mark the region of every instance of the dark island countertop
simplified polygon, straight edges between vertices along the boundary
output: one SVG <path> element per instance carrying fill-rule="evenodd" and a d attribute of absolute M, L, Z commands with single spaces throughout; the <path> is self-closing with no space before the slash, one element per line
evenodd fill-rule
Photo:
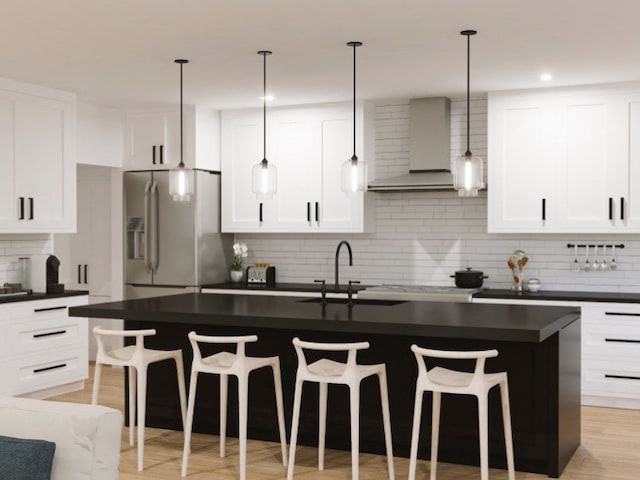
<path fill-rule="evenodd" d="M 568 307 L 431 302 L 392 302 L 368 300 L 349 308 L 345 303 L 330 303 L 323 308 L 315 299 L 295 297 L 192 293 L 160 297 L 113 302 L 74 307 L 68 311 L 71 316 L 102 318 L 114 318 L 146 322 L 150 324 L 172 323 L 195 325 L 229 326 L 376 334 L 405 335 L 540 343 L 580 317 L 579 310 Z"/>
<path fill-rule="evenodd" d="M 570 291 L 548 291 L 542 290 L 535 293 L 526 291 L 521 293 L 514 292 L 506 289 L 486 289 L 474 294 L 472 298 L 485 299 L 526 300 L 543 301 L 593 302 L 632 303 L 640 303 L 640 293 L 606 292 Z"/>
<path fill-rule="evenodd" d="M 75 296 L 88 295 L 89 291 L 73 290 L 68 290 L 64 292 L 57 294 L 36 293 L 22 294 L 18 294 L 0 295 L 0 304 L 9 303 L 29 301 L 54 299 Z"/>

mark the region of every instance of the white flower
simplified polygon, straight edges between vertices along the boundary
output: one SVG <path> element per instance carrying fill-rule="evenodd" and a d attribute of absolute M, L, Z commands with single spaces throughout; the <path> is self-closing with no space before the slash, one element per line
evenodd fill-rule
<path fill-rule="evenodd" d="M 235 242 L 233 246 L 234 256 L 238 256 L 242 258 L 246 258 L 248 255 L 248 249 L 245 243 L 241 242 Z"/>

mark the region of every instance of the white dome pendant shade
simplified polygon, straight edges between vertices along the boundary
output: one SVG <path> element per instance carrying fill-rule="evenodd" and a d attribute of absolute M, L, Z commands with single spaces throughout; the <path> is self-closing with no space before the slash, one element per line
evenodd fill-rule
<path fill-rule="evenodd" d="M 360 191 L 366 191 L 368 182 L 367 175 L 367 165 L 363 160 L 359 160 L 356 154 L 356 48 L 362 45 L 362 43 L 355 41 L 346 43 L 348 46 L 353 47 L 353 153 L 352 157 L 344 162 L 341 169 L 341 188 L 345 193 L 350 194 Z"/>
<path fill-rule="evenodd" d="M 170 170 L 170 194 L 175 202 L 189 202 L 194 192 L 194 179 L 193 170 L 185 167 L 183 160 L 183 65 L 189 61 L 181 58 L 174 61 L 180 65 L 180 161 L 177 167 Z"/>
<path fill-rule="evenodd" d="M 266 157 L 266 101 L 267 97 L 266 92 L 266 57 L 273 53 L 270 51 L 258 51 L 257 53 L 263 56 L 263 84 L 264 88 L 263 97 L 263 159 L 252 168 L 252 191 L 258 200 L 262 200 L 271 199 L 277 191 L 277 170 L 275 166 L 269 163 Z"/>
<path fill-rule="evenodd" d="M 458 191 L 458 195 L 467 197 L 478 196 L 479 190 L 485 187 L 483 176 L 483 163 L 482 159 L 472 154 L 470 150 L 470 85 L 470 36 L 477 34 L 476 30 L 465 30 L 460 33 L 467 37 L 467 147 L 465 153 L 461 156 L 455 159 L 453 167 L 454 179 L 454 188 Z"/>

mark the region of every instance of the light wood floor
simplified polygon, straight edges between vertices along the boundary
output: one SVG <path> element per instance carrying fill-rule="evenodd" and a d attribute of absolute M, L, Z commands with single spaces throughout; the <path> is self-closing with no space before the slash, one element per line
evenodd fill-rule
<path fill-rule="evenodd" d="M 587 407 L 582 408 L 582 444 L 561 476 L 562 480 L 640 480 L 640 411 Z M 145 471 L 136 471 L 136 448 L 128 445 L 128 427 L 123 430 L 120 469 L 120 480 L 149 479 L 159 480 L 180 479 L 183 432 L 146 428 Z M 211 435 L 193 434 L 188 479 L 239 479 L 237 438 L 229 438 L 227 442 L 227 458 L 221 459 L 218 455 L 218 437 Z M 325 471 L 317 472 L 317 452 L 316 448 L 298 447 L 296 453 L 296 478 L 312 480 L 351 479 L 350 452 L 326 450 Z M 249 480 L 284 479 L 287 469 L 281 465 L 280 447 L 277 443 L 249 440 L 247 474 Z M 99 403 L 124 411 L 123 369 L 104 367 Z M 360 478 L 364 480 L 386 479 L 386 457 L 368 454 L 360 454 Z M 441 463 L 438 466 L 438 480 L 480 479 L 479 468 Z M 56 400 L 83 403 L 90 403 L 92 379 L 90 377 L 84 390 L 52 398 Z M 396 479 L 405 479 L 408 474 L 408 459 L 396 457 L 395 461 Z M 417 479 L 429 479 L 429 461 L 418 461 Z M 544 475 L 516 472 L 518 480 L 546 479 Z M 490 470 L 491 480 L 507 480 L 506 471 Z"/>

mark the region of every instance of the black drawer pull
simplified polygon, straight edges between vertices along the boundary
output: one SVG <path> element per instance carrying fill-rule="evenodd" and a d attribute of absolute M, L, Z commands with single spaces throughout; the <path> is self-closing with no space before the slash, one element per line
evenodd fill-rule
<path fill-rule="evenodd" d="M 611 197 L 609 197 L 609 220 L 613 220 L 613 198 Z"/>
<path fill-rule="evenodd" d="M 88 266 L 86 263 L 84 266 L 84 283 L 87 284 L 88 284 Z"/>
<path fill-rule="evenodd" d="M 311 222 L 311 202 L 307 202 L 307 221 L 310 222 Z"/>
<path fill-rule="evenodd" d="M 156 147 L 154 144 L 152 147 L 152 164 L 156 165 Z"/>
<path fill-rule="evenodd" d="M 633 313 L 615 312 L 605 312 L 605 315 L 614 316 L 640 316 L 640 313 Z"/>
<path fill-rule="evenodd" d="M 54 365 L 49 367 L 45 367 L 33 370 L 33 373 L 39 373 L 52 370 L 66 367 L 68 365 L 65 363 L 61 363 L 63 364 Z"/>
<path fill-rule="evenodd" d="M 81 264 L 78 264 L 77 269 L 77 283 L 80 284 L 81 282 Z"/>
<path fill-rule="evenodd" d="M 605 338 L 605 341 L 608 342 L 628 343 L 636 343 L 640 344 L 640 340 L 627 339 L 609 338 Z"/>
<path fill-rule="evenodd" d="M 68 307 L 66 306 L 58 306 L 56 307 L 50 307 L 46 308 L 34 309 L 34 312 L 42 312 L 46 311 L 59 310 L 65 309 Z"/>
<path fill-rule="evenodd" d="M 46 333 L 36 334 L 32 334 L 33 338 L 39 338 L 57 335 L 61 335 L 66 333 L 68 331 L 66 330 L 58 330 L 60 331 L 55 331 Z"/>
<path fill-rule="evenodd" d="M 33 197 L 29 197 L 29 210 L 30 208 L 29 220 L 33 220 L 34 218 L 34 199 Z"/>
<path fill-rule="evenodd" d="M 259 222 L 263 222 L 263 204 L 264 203 L 260 202 L 259 207 Z"/>
<path fill-rule="evenodd" d="M 624 197 L 621 197 L 620 200 L 620 219 L 623 220 L 624 220 L 624 206 L 625 202 L 624 201 Z"/>
<path fill-rule="evenodd" d="M 636 376 L 632 376 L 618 375 L 604 374 L 605 378 L 619 379 L 636 380 L 640 380 L 640 377 Z"/>
<path fill-rule="evenodd" d="M 164 150 L 164 145 L 160 145 L 159 148 L 159 162 L 162 166 L 164 163 L 164 154 L 163 156 Z"/>
<path fill-rule="evenodd" d="M 318 222 L 319 222 L 319 202 L 315 202 L 315 221 Z"/>
<path fill-rule="evenodd" d="M 20 203 L 19 209 L 20 211 L 19 216 L 19 220 L 23 220 L 25 219 L 24 212 L 24 197 L 19 197 L 19 205 Z"/>
<path fill-rule="evenodd" d="M 542 200 L 542 220 L 545 221 L 546 219 L 546 200 L 544 197 Z"/>

